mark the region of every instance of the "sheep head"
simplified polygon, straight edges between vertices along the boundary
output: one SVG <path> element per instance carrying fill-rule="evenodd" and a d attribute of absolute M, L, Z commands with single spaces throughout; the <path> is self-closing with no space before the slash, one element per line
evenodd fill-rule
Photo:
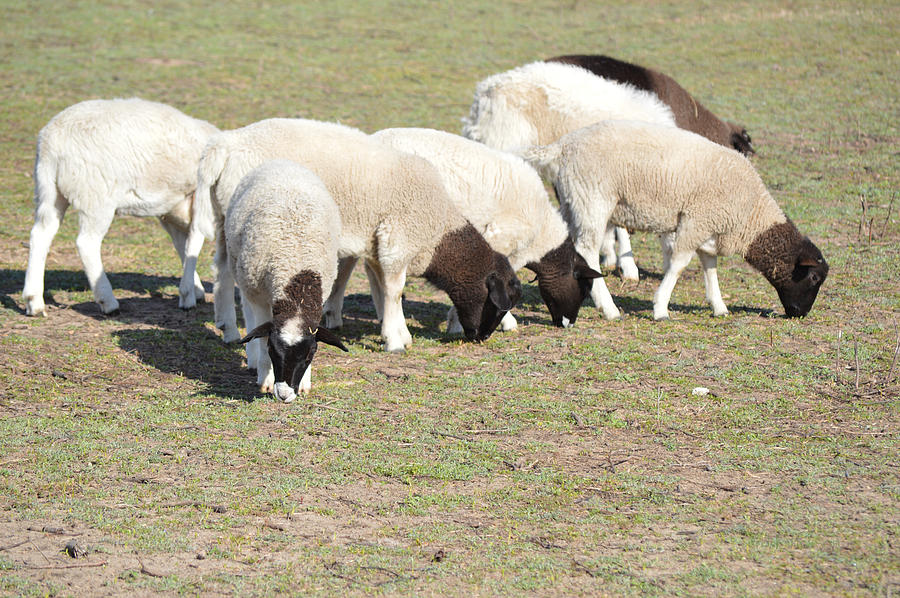
<path fill-rule="evenodd" d="M 560 327 L 568 327 L 574 324 L 583 301 L 588 296 L 594 280 L 602 274 L 591 268 L 583 257 L 577 252 L 571 239 L 567 238 L 563 244 L 544 255 L 540 261 L 525 265 L 536 274 L 540 293 L 549 310 L 554 325 Z"/>
<path fill-rule="evenodd" d="M 791 221 L 774 225 L 761 234 L 751 243 L 745 256 L 748 262 L 762 273 L 776 290 L 788 317 L 802 317 L 808 314 L 829 271 L 829 267 L 821 252 L 808 237 L 802 236 Z"/>
<path fill-rule="evenodd" d="M 424 276 L 432 284 L 447 293 L 457 310 L 457 314 L 467 340 L 479 341 L 487 339 L 497 327 L 505 314 L 516 304 L 521 296 L 521 285 L 507 258 L 493 250 L 470 223 L 446 234 L 437 246 Z"/>

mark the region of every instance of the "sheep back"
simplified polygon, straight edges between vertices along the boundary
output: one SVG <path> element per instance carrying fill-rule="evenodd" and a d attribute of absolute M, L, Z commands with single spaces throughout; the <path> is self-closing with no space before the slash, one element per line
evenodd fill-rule
<path fill-rule="evenodd" d="M 117 213 L 141 216 L 164 216 L 193 193 L 196 186 L 196 169 L 204 144 L 218 129 L 208 122 L 190 117 L 170 106 L 137 98 L 89 100 L 70 106 L 51 119 L 39 132 L 35 170 L 54 164 L 56 168 L 55 181 L 59 192 L 79 211 L 91 211 L 97 203 L 115 202 Z M 39 199 L 40 191 L 36 189 L 35 202 Z"/>
<path fill-rule="evenodd" d="M 536 171 L 519 157 L 493 149 L 482 144 L 448 132 L 419 128 L 393 128 L 374 133 L 374 138 L 398 150 L 417 155 L 429 161 L 438 171 L 451 200 L 467 220 L 472 223 L 494 250 L 508 257 L 513 270 L 517 270 L 529 263 L 538 261 L 548 252 L 562 244 L 568 236 L 567 228 L 557 210 L 550 204 L 545 188 Z"/>
<path fill-rule="evenodd" d="M 698 101 L 673 78 L 658 71 L 602 55 L 564 55 L 551 58 L 546 61 L 575 65 L 583 68 L 600 77 L 631 85 L 639 89 L 654 93 L 660 100 L 670 107 L 674 115 L 676 125 L 681 128 L 692 131 L 726 147 L 731 147 L 746 155 L 755 153 L 745 127 L 724 121 L 718 117 Z"/>
<path fill-rule="evenodd" d="M 391 261 L 416 263 L 407 273 L 417 275 L 424 271 L 443 233 L 465 225 L 465 221 L 453 207 L 433 166 L 423 159 L 386 147 L 358 129 L 339 124 L 302 119 L 268 119 L 217 136 L 211 143 L 223 146 L 227 159 L 215 187 L 215 201 L 226 206 L 240 178 L 257 165 L 267 160 L 281 158 L 295 161 L 307 167 L 320 178 L 340 209 L 343 226 L 340 256 L 369 256 L 380 260 L 387 267 Z"/>
<path fill-rule="evenodd" d="M 321 315 L 322 297 L 329 295 L 337 270 L 337 256 L 341 227 L 340 213 L 336 204 L 320 179 L 306 168 L 286 160 L 268 161 L 247 174 L 238 185 L 227 212 L 225 231 L 230 267 L 242 292 L 258 303 L 277 306 L 280 302 L 293 305 L 304 299 L 303 311 L 311 326 L 316 326 Z M 320 288 L 313 290 L 298 288 L 310 285 L 317 276 Z M 298 283 L 298 273 L 309 272 L 303 286 Z"/>
<path fill-rule="evenodd" d="M 676 126 L 671 109 L 652 93 L 624 84 L 598 77 L 584 68 L 567 64 L 548 62 L 534 62 L 487 78 L 478 83 L 469 116 L 464 119 L 463 135 L 501 150 L 519 152 L 532 145 L 545 145 L 578 128 L 606 119 L 634 119 Z"/>
<path fill-rule="evenodd" d="M 719 255 L 745 254 L 752 242 L 769 227 L 786 221 L 786 217 L 774 201 L 750 162 L 743 156 L 688 131 L 639 122 L 607 121 L 572 132 L 550 147 L 549 158 L 558 168 L 558 183 L 564 196 L 573 202 L 583 203 L 563 205 L 564 213 L 576 229 L 591 220 L 598 206 L 596 201 L 585 201 L 581 198 L 603 197 L 616 205 L 609 220 L 618 226 L 660 233 L 678 231 L 676 251 L 694 250 L 714 236 Z"/>

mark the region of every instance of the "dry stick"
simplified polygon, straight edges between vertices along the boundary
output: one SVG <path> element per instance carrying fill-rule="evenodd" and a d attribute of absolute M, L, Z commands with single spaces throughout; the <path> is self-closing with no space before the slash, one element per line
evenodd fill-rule
<path fill-rule="evenodd" d="M 900 331 L 898 333 L 897 343 L 894 350 L 892 362 L 885 380 L 885 384 L 890 384 L 893 378 L 893 371 L 897 361 L 898 357 L 898 353 L 900 353 Z"/>
<path fill-rule="evenodd" d="M 840 354 L 842 334 L 842 330 L 839 330 L 837 338 L 837 344 L 835 364 L 835 380 L 836 384 L 840 384 Z"/>
<path fill-rule="evenodd" d="M 19 542 L 5 546 L 0 547 L 0 552 L 14 548 L 15 548 L 29 542 L 30 540 L 31 539 L 26 539 Z"/>
<path fill-rule="evenodd" d="M 68 569 L 77 568 L 94 567 L 98 567 L 106 565 L 108 561 L 102 561 L 97 563 L 73 564 L 61 565 L 39 566 L 35 566 L 25 565 L 30 569 L 46 570 L 49 569 Z"/>
<path fill-rule="evenodd" d="M 895 197 L 896 197 L 896 193 L 891 195 L 891 200 L 889 204 L 887 215 L 885 219 L 884 224 L 882 228 L 881 237 L 884 238 L 888 224 L 889 223 Z"/>
<path fill-rule="evenodd" d="M 855 388 L 859 390 L 860 374 L 859 366 L 858 349 L 858 340 L 854 340 L 854 358 L 855 366 L 854 364 L 856 374 L 855 377 Z"/>

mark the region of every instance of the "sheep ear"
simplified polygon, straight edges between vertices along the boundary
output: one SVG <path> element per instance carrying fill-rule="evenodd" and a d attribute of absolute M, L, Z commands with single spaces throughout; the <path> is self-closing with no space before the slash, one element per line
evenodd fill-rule
<path fill-rule="evenodd" d="M 821 261 L 814 258 L 808 257 L 802 257 L 798 259 L 797 264 L 798 266 L 811 267 L 815 267 L 821 264 Z"/>
<path fill-rule="evenodd" d="M 349 351 L 344 345 L 336 334 L 327 328 L 319 327 L 316 332 L 315 336 L 317 341 L 325 343 L 336 347 L 346 352 Z"/>
<path fill-rule="evenodd" d="M 262 338 L 267 336 L 273 331 L 273 323 L 270 321 L 257 326 L 238 342 L 244 344 L 256 338 Z"/>
<path fill-rule="evenodd" d="M 486 282 L 489 293 L 489 298 L 499 311 L 509 311 L 513 306 L 512 301 L 507 292 L 504 285 L 495 272 L 491 272 L 487 277 Z"/>
<path fill-rule="evenodd" d="M 574 277 L 577 279 L 593 279 L 602 277 L 602 274 L 591 268 L 580 254 L 576 252 L 575 256 L 574 271 Z"/>

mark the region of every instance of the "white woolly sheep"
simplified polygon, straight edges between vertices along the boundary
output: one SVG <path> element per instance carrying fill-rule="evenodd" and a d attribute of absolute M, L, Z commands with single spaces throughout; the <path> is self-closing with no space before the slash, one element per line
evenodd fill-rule
<path fill-rule="evenodd" d="M 477 84 L 469 116 L 464 119 L 463 135 L 497 149 L 521 154 L 530 147 L 547 144 L 576 129 L 607 119 L 622 119 L 646 121 L 675 127 L 675 118 L 670 109 L 655 94 L 599 77 L 579 66 L 550 62 L 534 62 L 488 77 Z M 625 228 L 614 231 L 619 243 L 618 260 L 623 278 L 637 280 L 639 276 L 631 249 L 630 239 Z M 616 267 L 613 231 L 609 230 L 602 248 L 605 266 Z"/>
<path fill-rule="evenodd" d="M 249 173 L 239 183 L 227 211 L 224 227 L 229 266 L 246 305 L 248 334 L 240 341 L 248 344 L 248 367 L 256 370 L 261 392 L 272 392 L 285 403 L 294 400 L 296 393 L 309 391 L 311 387 L 311 365 L 319 341 L 347 350 L 334 333 L 318 325 L 322 315 L 323 296 L 329 295 L 336 274 L 341 226 L 339 210 L 321 180 L 306 168 L 287 160 L 268 161 Z M 267 348 L 262 348 L 262 339 L 267 338 Z"/>
<path fill-rule="evenodd" d="M 548 59 L 547 62 L 557 62 L 575 65 L 586 69 L 600 77 L 632 85 L 637 88 L 651 92 L 672 109 L 677 127 L 697 133 L 717 143 L 734 149 L 746 155 L 754 154 L 750 136 L 743 126 L 724 121 L 715 115 L 697 100 L 670 76 L 655 70 L 602 55 L 565 55 Z"/>
<path fill-rule="evenodd" d="M 458 312 L 467 339 L 479 341 L 488 337 L 520 296 L 520 284 L 507 259 L 493 250 L 453 206 L 434 167 L 421 158 L 389 148 L 356 129 L 337 124 L 300 119 L 269 119 L 215 136 L 206 147 L 198 171 L 198 190 L 194 206 L 197 225 L 190 234 L 213 234 L 200 228 L 209 219 L 200 213 L 214 212 L 220 240 L 222 215 L 240 178 L 263 161 L 278 158 L 291 159 L 311 169 L 323 182 L 340 209 L 343 224 L 337 277 L 325 306 L 326 327 L 340 327 L 339 316 L 347 280 L 358 257 L 363 257 L 377 283 L 373 293 L 376 304 L 381 306 L 382 333 L 387 351 L 403 351 L 412 341 L 402 312 L 401 297 L 407 275 L 422 275 L 437 288 L 446 291 Z M 225 259 L 227 249 L 217 240 L 218 276 L 215 291 L 216 325 L 223 329 L 226 342 L 237 338 L 233 299 L 233 281 Z M 181 291 L 190 291 L 191 259 L 186 259 Z M 187 244 L 189 258 L 194 245 L 190 239 Z"/>
<path fill-rule="evenodd" d="M 807 315 L 828 272 L 828 266 L 817 247 L 799 232 L 773 200 L 749 160 L 742 155 L 688 131 L 633 121 L 605 121 L 563 136 L 558 142 L 530 150 L 525 158 L 538 166 L 558 187 L 563 214 L 569 224 L 577 249 L 591 261 L 609 223 L 660 234 L 673 233 L 673 254 L 654 298 L 654 319 L 668 319 L 668 303 L 678 277 L 695 252 L 699 254 L 704 271 L 706 294 L 716 316 L 728 314 L 717 287 L 716 256 L 740 254 L 774 286 L 789 318 Z M 619 314 L 602 278 L 596 279 L 590 295 L 608 318 Z"/>
<path fill-rule="evenodd" d="M 549 308 L 554 325 L 566 327 L 574 324 L 580 307 L 594 278 L 599 276 L 575 250 L 566 225 L 559 213 L 550 203 L 545 188 L 537 172 L 520 157 L 447 132 L 420 128 L 392 128 L 374 133 L 374 138 L 398 150 L 415 154 L 431 162 L 440 174 L 449 196 L 459 210 L 485 238 L 492 248 L 507 257 L 514 271 L 525 267 L 535 272 L 541 294 Z M 516 319 L 508 312 L 500 325 L 505 330 L 516 328 Z M 455 312 L 452 307 L 447 331 L 461 332 L 458 322 L 454 322 Z"/>
<path fill-rule="evenodd" d="M 135 98 L 86 101 L 73 105 L 59 113 L 42 128 L 38 136 L 34 173 L 35 189 L 35 210 L 23 294 L 27 315 L 44 315 L 43 282 L 47 254 L 67 208 L 72 205 L 79 214 L 79 230 L 76 245 L 95 299 L 104 314 L 114 312 L 119 306 L 104 270 L 101 258 L 101 244 L 116 214 L 158 217 L 182 260 L 196 181 L 197 165 L 206 140 L 219 130 L 207 122 L 189 117 L 171 106 Z M 196 274 L 187 282 L 202 298 L 203 286 Z"/>

